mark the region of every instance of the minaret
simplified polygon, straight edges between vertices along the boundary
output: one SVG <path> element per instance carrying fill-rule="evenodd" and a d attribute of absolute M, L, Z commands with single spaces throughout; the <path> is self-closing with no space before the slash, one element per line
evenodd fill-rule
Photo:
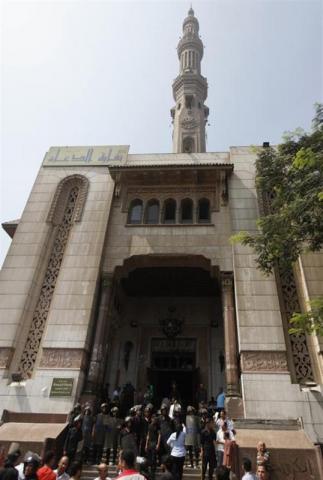
<path fill-rule="evenodd" d="M 184 153 L 206 152 L 205 126 L 209 113 L 209 109 L 204 103 L 207 96 L 207 81 L 201 74 L 201 60 L 203 56 L 203 45 L 198 33 L 199 31 L 199 23 L 191 7 L 183 23 L 183 35 L 178 44 L 177 50 L 180 63 L 180 73 L 173 83 L 173 94 L 176 105 L 171 110 L 174 128 L 173 133 L 173 153 Z"/>

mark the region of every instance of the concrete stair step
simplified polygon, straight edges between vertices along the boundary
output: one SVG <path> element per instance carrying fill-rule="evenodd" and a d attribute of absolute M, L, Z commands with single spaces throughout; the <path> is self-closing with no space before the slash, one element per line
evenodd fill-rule
<path fill-rule="evenodd" d="M 98 475 L 97 465 L 84 465 L 82 472 L 81 480 L 94 480 Z M 183 480 L 199 480 L 201 477 L 201 468 L 192 468 L 185 466 L 183 472 Z M 109 465 L 108 472 L 108 477 L 113 478 L 118 476 L 117 468 L 113 465 Z M 156 479 L 160 478 L 163 472 L 159 466 L 156 472 Z"/>

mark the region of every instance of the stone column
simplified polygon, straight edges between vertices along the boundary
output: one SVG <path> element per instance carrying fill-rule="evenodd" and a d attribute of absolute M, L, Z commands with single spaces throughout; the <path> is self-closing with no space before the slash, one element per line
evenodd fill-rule
<path fill-rule="evenodd" d="M 240 396 L 237 356 L 237 337 L 235 317 L 235 313 L 233 289 L 233 277 L 231 273 L 224 273 L 222 276 L 222 304 L 223 310 L 224 332 L 225 354 L 225 362 L 226 382 L 227 386 L 226 393 L 227 397 Z"/>
<path fill-rule="evenodd" d="M 100 300 L 96 324 L 95 325 L 95 332 L 88 373 L 85 390 L 86 393 L 94 394 L 98 393 L 100 386 L 100 373 L 102 369 L 102 363 L 104 360 L 104 356 L 108 318 L 110 298 L 111 298 L 112 284 L 112 274 L 104 274 L 102 278 Z"/>

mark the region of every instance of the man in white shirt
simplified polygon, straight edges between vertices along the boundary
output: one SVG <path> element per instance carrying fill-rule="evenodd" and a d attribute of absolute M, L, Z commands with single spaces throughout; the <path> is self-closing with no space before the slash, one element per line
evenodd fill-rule
<path fill-rule="evenodd" d="M 63 456 L 60 460 L 58 464 L 58 468 L 53 472 L 57 474 L 57 480 L 68 480 L 71 478 L 70 477 L 66 472 L 67 469 L 69 464 L 69 459 L 67 456 Z"/>
<path fill-rule="evenodd" d="M 230 440 L 235 440 L 235 438 L 231 430 L 228 430 L 226 421 L 225 423 L 224 421 L 222 425 L 220 428 L 217 433 L 216 439 L 217 451 L 216 450 L 217 456 L 217 465 L 223 465 L 224 447 L 225 442 L 224 435 L 225 432 L 229 432 L 230 438 Z"/>
<path fill-rule="evenodd" d="M 242 480 L 258 480 L 258 477 L 253 473 L 252 472 L 252 467 L 251 460 L 248 458 L 244 458 L 242 462 L 242 465 L 244 473 Z"/>
<path fill-rule="evenodd" d="M 218 415 L 218 417 L 216 413 L 214 416 L 217 428 L 220 429 L 222 426 L 225 421 L 227 424 L 227 429 L 234 432 L 234 425 L 233 421 L 229 418 L 228 418 L 225 410 L 222 410 Z"/>

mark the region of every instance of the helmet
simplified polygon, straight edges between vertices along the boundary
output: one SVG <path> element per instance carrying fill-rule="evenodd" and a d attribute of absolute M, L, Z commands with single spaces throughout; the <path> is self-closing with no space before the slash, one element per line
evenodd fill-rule
<path fill-rule="evenodd" d="M 187 409 L 187 414 L 193 414 L 195 412 L 195 408 L 192 406 L 188 406 Z"/>
<path fill-rule="evenodd" d="M 127 416 L 125 419 L 125 423 L 129 422 L 130 421 L 131 422 L 132 421 L 132 417 L 131 416 Z"/>
<path fill-rule="evenodd" d="M 152 403 L 148 403 L 145 409 L 146 410 L 153 410 L 153 404 Z"/>
<path fill-rule="evenodd" d="M 30 465 L 31 465 L 35 468 L 33 469 L 38 469 L 40 465 L 41 460 L 39 456 L 36 454 L 32 454 L 25 458 L 24 463 L 25 466 Z"/>
<path fill-rule="evenodd" d="M 181 412 L 181 405 L 177 404 L 174 406 L 174 412 Z"/>
<path fill-rule="evenodd" d="M 79 422 L 82 421 L 82 417 L 80 414 L 76 416 L 73 421 L 74 424 Z"/>
<path fill-rule="evenodd" d="M 119 408 L 117 407 L 113 407 L 111 410 L 112 413 L 117 413 L 119 410 Z"/>
<path fill-rule="evenodd" d="M 102 409 L 107 407 L 109 405 L 106 403 L 102 403 L 100 407 Z"/>

